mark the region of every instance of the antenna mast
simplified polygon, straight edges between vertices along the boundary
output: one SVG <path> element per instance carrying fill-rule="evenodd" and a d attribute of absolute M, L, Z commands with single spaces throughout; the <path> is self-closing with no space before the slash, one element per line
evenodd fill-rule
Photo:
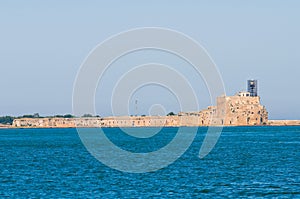
<path fill-rule="evenodd" d="M 138 113 L 138 100 L 136 98 L 135 103 L 135 114 L 137 117 Z"/>

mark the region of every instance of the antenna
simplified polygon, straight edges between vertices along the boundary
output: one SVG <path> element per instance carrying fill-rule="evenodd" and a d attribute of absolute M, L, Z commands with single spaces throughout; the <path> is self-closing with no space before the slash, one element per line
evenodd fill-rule
<path fill-rule="evenodd" d="M 135 114 L 137 117 L 138 113 L 138 100 L 136 98 L 135 103 Z"/>

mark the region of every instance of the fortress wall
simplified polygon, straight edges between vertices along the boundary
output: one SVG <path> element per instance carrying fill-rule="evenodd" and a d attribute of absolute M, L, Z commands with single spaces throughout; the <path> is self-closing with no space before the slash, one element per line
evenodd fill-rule
<path fill-rule="evenodd" d="M 135 116 L 131 117 L 128 116 L 124 117 L 118 117 L 96 118 L 93 117 L 89 118 L 29 118 L 15 119 L 11 127 L 22 128 L 59 128 L 90 127 L 145 127 L 150 126 L 148 127 L 161 126 L 179 126 L 180 124 L 178 116 L 144 116 L 146 117 L 139 116 Z"/>
<path fill-rule="evenodd" d="M 127 127 L 145 127 L 150 126 L 148 127 L 155 126 L 179 126 L 179 120 L 178 116 L 130 116 L 132 117 L 126 116 L 123 116 L 119 117 L 112 117 L 102 118 L 101 121 L 101 127 L 120 127 L 118 126 Z"/>
<path fill-rule="evenodd" d="M 74 126 L 75 127 L 81 127 L 79 128 L 88 127 L 97 127 L 101 126 L 101 118 L 97 117 L 87 117 L 85 118 L 73 118 Z"/>
<path fill-rule="evenodd" d="M 200 126 L 200 112 L 180 112 L 177 117 L 178 117 L 178 122 L 179 126 Z"/>
<path fill-rule="evenodd" d="M 21 119 L 15 119 L 13 122 L 12 127 L 25 128 L 71 128 L 76 127 L 76 125 L 79 127 L 96 127 L 100 125 L 100 121 L 99 118 L 23 118 Z"/>

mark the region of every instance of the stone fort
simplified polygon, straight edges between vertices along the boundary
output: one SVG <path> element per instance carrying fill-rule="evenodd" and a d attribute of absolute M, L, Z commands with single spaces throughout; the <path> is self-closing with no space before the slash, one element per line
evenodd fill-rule
<path fill-rule="evenodd" d="M 198 112 L 181 112 L 176 115 L 170 116 L 122 116 L 108 117 L 100 118 L 102 117 L 79 118 L 27 118 L 15 119 L 11 127 L 22 128 L 62 128 L 85 127 L 144 127 L 171 126 L 175 127 L 184 126 L 245 126 L 268 125 L 268 113 L 265 107 L 260 102 L 260 98 L 258 95 L 257 80 L 248 80 L 248 90 L 237 93 L 235 96 L 219 96 L 216 101 L 216 106 L 210 106 L 206 109 Z"/>

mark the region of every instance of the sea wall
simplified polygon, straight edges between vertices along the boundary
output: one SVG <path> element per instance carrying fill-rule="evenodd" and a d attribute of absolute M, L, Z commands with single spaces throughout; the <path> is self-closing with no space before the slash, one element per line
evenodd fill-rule
<path fill-rule="evenodd" d="M 268 123 L 269 126 L 300 126 L 300 120 L 269 120 Z"/>
<path fill-rule="evenodd" d="M 10 128 L 12 126 L 10 125 L 0 124 L 0 128 Z"/>

